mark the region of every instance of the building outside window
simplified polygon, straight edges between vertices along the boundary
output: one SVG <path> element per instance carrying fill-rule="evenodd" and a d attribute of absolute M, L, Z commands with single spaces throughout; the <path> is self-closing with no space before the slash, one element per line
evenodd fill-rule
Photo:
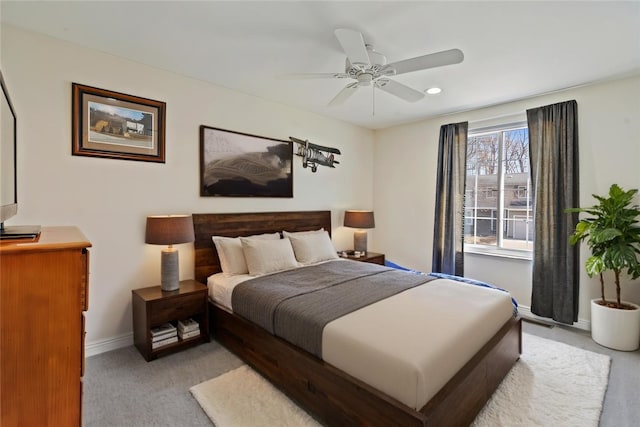
<path fill-rule="evenodd" d="M 534 231 L 533 226 L 533 195 L 531 189 L 529 166 L 529 143 L 526 122 L 488 129 L 470 130 L 467 143 L 467 171 L 465 195 L 465 223 L 464 233 L 465 251 L 493 252 L 500 254 L 529 257 L 533 248 Z"/>

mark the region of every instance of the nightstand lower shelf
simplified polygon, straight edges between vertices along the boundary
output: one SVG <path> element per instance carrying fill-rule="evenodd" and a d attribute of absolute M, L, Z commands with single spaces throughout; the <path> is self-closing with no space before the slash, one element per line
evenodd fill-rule
<path fill-rule="evenodd" d="M 159 286 L 132 290 L 133 325 L 134 333 L 134 343 L 145 359 L 149 361 L 163 355 L 171 353 L 206 342 L 210 342 L 208 310 L 208 296 L 207 287 L 200 283 L 193 280 L 180 281 L 180 289 L 172 292 L 163 292 Z M 200 335 L 176 341 L 154 349 L 152 341 L 151 330 L 167 323 L 177 326 L 177 321 L 192 318 L 199 324 Z"/>

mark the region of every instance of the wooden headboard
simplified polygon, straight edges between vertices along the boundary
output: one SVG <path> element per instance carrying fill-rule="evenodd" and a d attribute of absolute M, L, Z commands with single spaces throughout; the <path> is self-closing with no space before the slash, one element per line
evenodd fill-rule
<path fill-rule="evenodd" d="M 331 234 L 331 211 L 296 211 L 292 212 L 233 213 L 222 213 L 192 214 L 195 234 L 195 266 L 194 270 L 195 280 L 205 284 L 209 276 L 215 273 L 221 272 L 220 261 L 212 240 L 212 236 L 238 237 L 266 233 L 280 232 L 284 230 L 289 231 L 308 231 L 323 228 Z"/>

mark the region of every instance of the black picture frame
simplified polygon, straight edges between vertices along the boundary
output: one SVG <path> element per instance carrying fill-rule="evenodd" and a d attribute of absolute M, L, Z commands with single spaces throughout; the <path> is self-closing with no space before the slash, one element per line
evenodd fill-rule
<path fill-rule="evenodd" d="M 293 198 L 293 143 L 289 141 L 200 125 L 200 196 L 205 197 L 260 197 Z"/>
<path fill-rule="evenodd" d="M 79 84 L 72 83 L 72 155 L 165 163 L 165 136 L 166 102 L 153 100 Z"/>

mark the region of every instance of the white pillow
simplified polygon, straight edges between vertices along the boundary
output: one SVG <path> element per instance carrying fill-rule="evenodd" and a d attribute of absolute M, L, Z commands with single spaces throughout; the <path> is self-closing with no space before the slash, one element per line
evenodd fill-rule
<path fill-rule="evenodd" d="M 283 233 L 282 231 L 284 237 L 299 236 L 314 234 L 319 234 L 324 232 L 324 228 L 321 228 L 317 230 L 306 231 L 294 232 L 290 232 L 283 230 Z"/>
<path fill-rule="evenodd" d="M 249 271 L 245 259 L 241 241 L 239 237 L 233 238 L 218 236 L 211 236 L 219 256 L 221 268 L 224 274 L 228 276 L 242 274 L 248 274 Z M 250 239 L 261 239 L 276 240 L 281 238 L 278 232 L 244 237 Z"/>
<path fill-rule="evenodd" d="M 337 259 L 338 255 L 327 231 L 322 231 L 310 234 L 294 235 L 289 236 L 297 261 L 304 265 L 308 265 L 322 261 Z"/>
<path fill-rule="evenodd" d="M 278 240 L 251 239 L 241 238 L 242 245 L 245 258 L 250 276 L 260 276 L 266 274 L 298 267 L 298 265 L 289 239 L 285 238 Z"/>

